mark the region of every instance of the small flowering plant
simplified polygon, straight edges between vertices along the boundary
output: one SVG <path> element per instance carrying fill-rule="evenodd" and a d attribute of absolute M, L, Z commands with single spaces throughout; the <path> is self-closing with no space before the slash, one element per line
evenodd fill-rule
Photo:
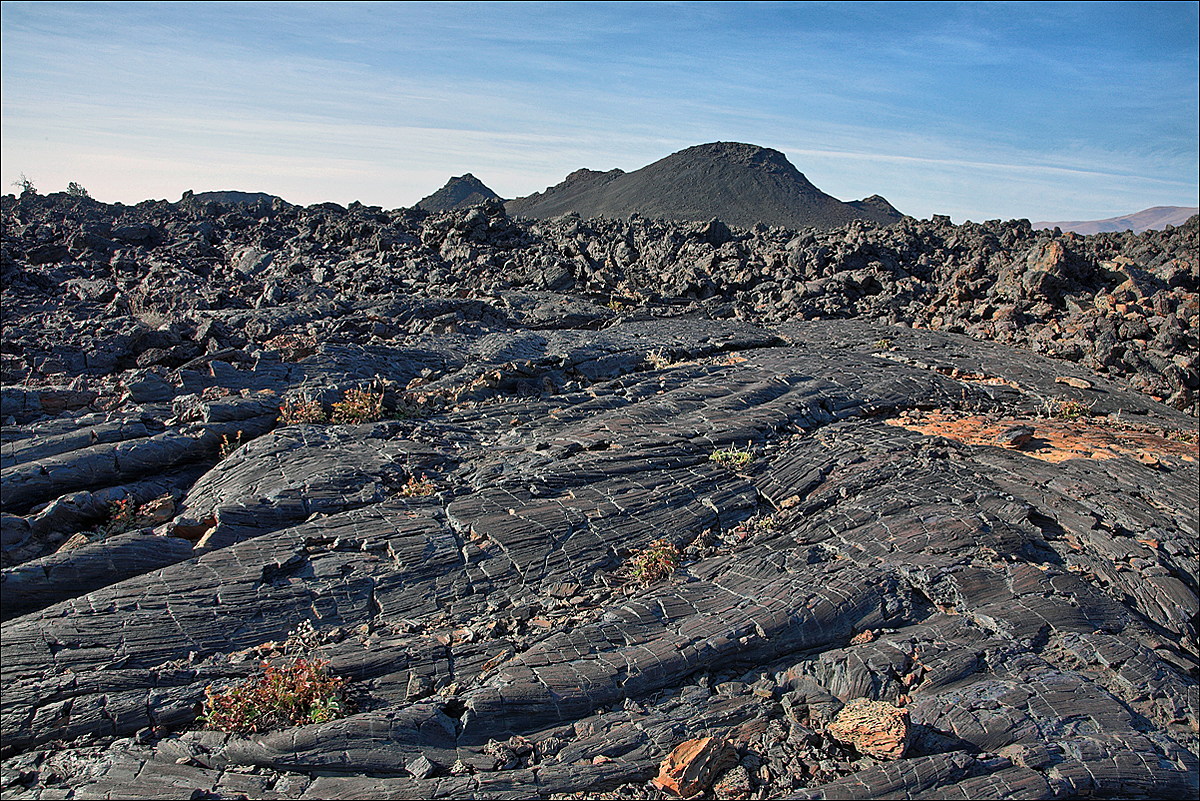
<path fill-rule="evenodd" d="M 138 511 L 137 504 L 130 497 L 112 501 L 109 505 L 108 519 L 99 529 L 100 537 L 106 537 L 124 533 L 137 527 Z"/>
<path fill-rule="evenodd" d="M 348 423 L 352 424 L 374 422 L 383 418 L 383 400 L 384 396 L 382 392 L 372 392 L 367 389 L 358 388 L 347 390 L 343 400 L 332 404 L 331 422 L 338 424 Z"/>
<path fill-rule="evenodd" d="M 665 540 L 660 539 L 653 542 L 646 548 L 636 553 L 629 562 L 629 572 L 633 579 L 643 584 L 649 584 L 669 576 L 673 573 L 680 563 L 681 555 L 677 546 Z"/>
<path fill-rule="evenodd" d="M 208 729 L 239 733 L 255 733 L 292 726 L 325 722 L 347 714 L 345 698 L 346 680 L 329 674 L 327 661 L 298 658 L 292 665 L 277 667 L 264 662 L 259 673 L 224 691 L 216 691 L 208 686 L 201 719 Z"/>
<path fill-rule="evenodd" d="M 327 423 L 328 419 L 319 401 L 308 399 L 295 399 L 284 403 L 280 408 L 280 419 L 285 425 Z"/>
<path fill-rule="evenodd" d="M 410 477 L 404 486 L 400 488 L 399 495 L 402 497 L 423 497 L 433 495 L 436 491 L 436 485 L 423 473 L 419 479 L 414 475 Z"/>

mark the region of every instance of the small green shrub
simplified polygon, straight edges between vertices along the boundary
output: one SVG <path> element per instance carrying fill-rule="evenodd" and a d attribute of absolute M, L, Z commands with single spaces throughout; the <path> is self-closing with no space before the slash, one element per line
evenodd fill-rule
<path fill-rule="evenodd" d="M 347 390 L 343 401 L 332 403 L 332 413 L 330 419 L 334 424 L 353 424 L 373 422 L 380 420 L 383 416 L 383 392 L 371 392 L 370 390 L 358 388 Z"/>
<path fill-rule="evenodd" d="M 743 467 L 749 463 L 753 458 L 753 453 L 748 444 L 745 450 L 743 450 L 732 447 L 715 451 L 710 455 L 709 460 L 723 466 L 735 469 Z"/>
<path fill-rule="evenodd" d="M 328 422 L 328 418 L 321 405 L 318 401 L 310 399 L 299 399 L 288 401 L 280 406 L 280 420 L 284 425 L 303 424 L 316 424 Z"/>
<path fill-rule="evenodd" d="M 634 554 L 628 564 L 631 577 L 642 584 L 649 584 L 671 575 L 679 565 L 681 556 L 677 546 L 665 540 L 660 539 L 653 542 L 646 548 Z"/>
<path fill-rule="evenodd" d="M 298 658 L 291 666 L 276 667 L 263 662 L 261 672 L 224 691 L 214 691 L 211 686 L 207 688 L 201 720 L 207 728 L 226 732 L 255 733 L 291 726 L 323 722 L 347 715 L 345 696 L 346 679 L 329 675 L 327 661 Z"/>
<path fill-rule="evenodd" d="M 1091 406 L 1077 401 L 1072 400 L 1070 401 L 1058 401 L 1054 406 L 1053 411 L 1053 415 L 1059 419 L 1071 421 L 1078 420 L 1091 414 Z"/>
<path fill-rule="evenodd" d="M 87 190 L 80 184 L 74 181 L 68 183 L 67 194 L 74 197 L 89 198 L 90 196 Z"/>
<path fill-rule="evenodd" d="M 888 338 L 879 338 L 874 343 L 874 349 L 879 350 L 886 350 L 890 348 L 892 344 L 892 340 Z"/>

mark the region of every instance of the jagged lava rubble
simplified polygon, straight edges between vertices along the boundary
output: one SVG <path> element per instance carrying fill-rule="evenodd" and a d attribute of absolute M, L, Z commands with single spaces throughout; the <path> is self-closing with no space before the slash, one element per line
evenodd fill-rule
<path fill-rule="evenodd" d="M 648 220 L 512 219 L 498 201 L 445 213 L 323 204 L 306 208 L 236 195 L 120 207 L 62 195 L 3 198 L 3 595 L 2 787 L 6 798 L 401 798 L 662 797 L 681 787 L 719 798 L 1184 798 L 1197 792 L 1197 219 L 1160 233 L 1077 236 L 1034 230 L 1024 221 L 953 225 L 946 218 L 806 231 Z M 196 718 L 208 687 L 229 687 L 266 659 L 323 658 L 352 688 L 348 717 L 252 735 L 202 730 Z M 292 424 L 278 415 L 286 404 L 332 405 L 357 388 L 383 400 L 382 420 Z M 631 558 L 661 539 L 681 557 L 673 573 L 644 585 L 630 573 Z M 130 525 L 115 525 L 114 504 L 139 511 Z"/>

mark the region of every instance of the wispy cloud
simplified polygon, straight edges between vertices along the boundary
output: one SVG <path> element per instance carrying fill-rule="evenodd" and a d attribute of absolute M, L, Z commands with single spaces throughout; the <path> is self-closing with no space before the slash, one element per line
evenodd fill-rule
<path fill-rule="evenodd" d="M 1165 7 L 1133 11 L 1125 32 L 1089 27 L 1087 15 L 1120 16 L 1109 7 L 1089 11 L 1053 4 L 719 4 L 275 4 L 4 4 L 2 61 L 4 173 L 40 175 L 48 188 L 81 179 L 97 196 L 136 201 L 139 191 L 167 197 L 207 181 L 275 192 L 298 202 L 359 199 L 384 205 L 410 204 L 455 174 L 471 170 L 505 196 L 534 192 L 580 166 L 633 169 L 687 145 L 718 139 L 749 141 L 782 149 L 823 189 L 845 198 L 880 192 L 906 211 L 971 216 L 1079 217 L 1134 209 L 1114 205 L 1196 202 L 1196 36 L 1163 28 L 1154 15 L 1193 16 Z"/>

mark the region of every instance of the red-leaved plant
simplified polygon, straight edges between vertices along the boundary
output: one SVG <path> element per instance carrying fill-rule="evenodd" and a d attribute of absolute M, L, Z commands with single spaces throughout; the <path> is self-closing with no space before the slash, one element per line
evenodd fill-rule
<path fill-rule="evenodd" d="M 346 680 L 329 674 L 327 661 L 298 658 L 292 665 L 279 667 L 263 663 L 261 672 L 224 691 L 215 691 L 208 686 L 201 720 L 210 729 L 240 733 L 255 733 L 292 726 L 324 722 L 346 715 L 345 688 Z"/>

